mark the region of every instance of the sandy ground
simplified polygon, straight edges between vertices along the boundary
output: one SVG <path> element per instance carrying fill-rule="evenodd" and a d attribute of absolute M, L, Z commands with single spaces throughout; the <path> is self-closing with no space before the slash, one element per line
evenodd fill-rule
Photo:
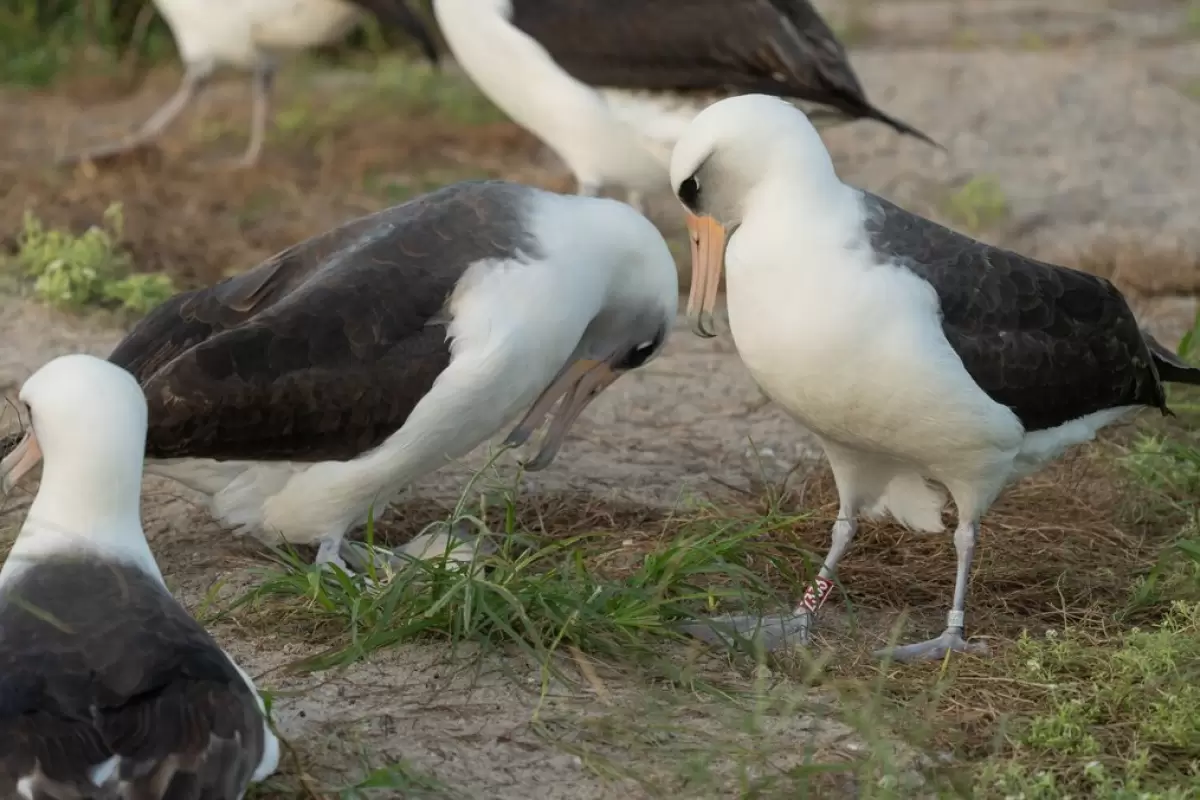
<path fill-rule="evenodd" d="M 1191 325 L 1200 275 L 1200 230 L 1193 211 L 1200 203 L 1200 43 L 1179 2 L 1061 0 L 903 0 L 823 4 L 851 43 L 855 64 L 873 99 L 948 146 L 943 154 L 864 122 L 825 133 L 844 178 L 935 217 L 949 219 L 948 196 L 971 179 L 991 175 L 1003 189 L 1012 211 L 980 236 L 1045 257 L 1115 275 L 1153 331 L 1172 344 Z M 251 639 L 235 626 L 223 625 L 217 634 L 262 685 L 282 694 L 276 706 L 281 729 L 303 751 L 306 768 L 323 775 L 339 765 L 352 772 L 365 752 L 374 766 L 402 757 L 467 796 L 482 798 L 623 798 L 688 793 L 672 780 L 625 781 L 601 778 L 563 744 L 583 738 L 589 720 L 629 715 L 657 702 L 649 690 L 614 679 L 612 706 L 578 687 L 554 684 L 550 698 L 539 704 L 536 672 L 517 666 L 517 681 L 496 667 L 467 680 L 435 648 L 407 647 L 335 676 L 304 680 L 276 669 L 312 648 L 283 636 Z M 64 137 L 83 138 L 84 123 L 63 123 L 91 105 L 62 95 L 4 93 L 0 152 L 0 241 L 10 234 L 26 206 L 62 224 L 92 221 L 113 198 L 129 201 L 127 236 L 137 257 L 198 281 L 253 263 L 296 239 L 296 230 L 314 232 L 381 203 L 358 186 L 325 191 L 350 156 L 288 143 L 269 153 L 262 176 L 192 176 L 173 164 L 130 167 L 129 175 L 61 175 L 39 166 Z M 542 494 L 582 490 L 605 502 L 669 507 L 693 495 L 719 499 L 735 489 L 781 478 L 797 461 L 814 456 L 810 439 L 777 408 L 763 406 L 727 335 L 710 342 L 691 337 L 681 322 L 663 358 L 612 386 L 588 411 L 554 465 L 525 486 Z M 174 486 L 147 482 L 146 528 L 169 581 L 192 606 L 217 582 L 246 585 L 256 551 L 226 535 Z M 457 176 L 475 152 L 487 174 L 506 174 L 566 189 L 561 173 L 527 136 L 504 124 L 471 134 L 371 118 L 335 135 L 384 150 L 370 129 L 407 130 L 403 156 L 382 155 L 359 170 L 398 174 L 405 158 L 429 157 Z M 29 373 L 54 355 L 76 350 L 106 355 L 122 333 L 101 320 L 66 317 L 13 297 L 0 297 L 0 386 L 9 396 Z M 850 729 L 822 716 L 796 714 L 780 722 L 769 735 L 835 758 L 852 756 L 866 745 Z M 97 109 L 89 125 L 135 120 L 171 89 L 168 77 L 149 82 L 136 96 Z M 452 501 L 484 452 L 413 486 L 417 498 Z M 650 777 L 670 773 L 644 741 L 631 740 L 608 747 L 608 756 Z M 207 108 L 240 107 L 242 86 L 216 88 Z M 168 158 L 189 158 L 207 146 L 199 136 L 168 149 Z M 678 228 L 665 199 L 654 212 L 669 232 Z"/>

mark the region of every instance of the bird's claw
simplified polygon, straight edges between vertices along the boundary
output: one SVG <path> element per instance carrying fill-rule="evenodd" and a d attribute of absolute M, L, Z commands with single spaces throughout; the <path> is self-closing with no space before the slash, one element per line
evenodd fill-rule
<path fill-rule="evenodd" d="M 964 639 L 960 629 L 948 629 L 939 636 L 928 641 L 878 650 L 874 652 L 875 657 L 901 663 L 909 663 L 924 660 L 941 660 L 950 652 L 959 652 L 977 655 L 988 655 L 989 649 L 985 642 L 969 642 Z"/>

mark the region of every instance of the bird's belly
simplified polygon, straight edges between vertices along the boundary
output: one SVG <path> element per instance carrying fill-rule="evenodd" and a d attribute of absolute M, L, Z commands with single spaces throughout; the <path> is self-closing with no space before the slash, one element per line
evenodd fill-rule
<path fill-rule="evenodd" d="M 261 10 L 257 11 L 253 31 L 255 44 L 265 50 L 285 50 L 306 48 L 334 41 L 346 35 L 364 17 L 357 7 L 342 0 L 258 0 Z"/>
<path fill-rule="evenodd" d="M 252 34 L 255 12 L 254 4 L 239 2 L 212 3 L 208 0 L 156 0 L 156 6 L 169 26 L 183 61 L 189 65 L 208 61 L 242 67 L 250 67 L 258 57 Z"/>

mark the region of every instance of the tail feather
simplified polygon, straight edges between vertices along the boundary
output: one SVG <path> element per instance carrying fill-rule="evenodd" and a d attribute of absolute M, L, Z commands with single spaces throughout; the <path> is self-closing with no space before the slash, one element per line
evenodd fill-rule
<path fill-rule="evenodd" d="M 1180 383 L 1190 385 L 1200 385 L 1200 368 L 1195 367 L 1188 364 L 1176 354 L 1165 347 L 1147 332 L 1143 331 L 1143 335 L 1146 341 L 1160 379 L 1164 382 Z"/>

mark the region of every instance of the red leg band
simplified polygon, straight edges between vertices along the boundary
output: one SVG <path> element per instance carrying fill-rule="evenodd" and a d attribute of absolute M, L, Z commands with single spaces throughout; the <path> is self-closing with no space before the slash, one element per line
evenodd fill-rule
<path fill-rule="evenodd" d="M 810 584 L 806 589 L 800 605 L 809 612 L 814 613 L 821 608 L 831 594 L 834 585 L 831 579 L 818 576 L 814 579 L 815 585 Z"/>

